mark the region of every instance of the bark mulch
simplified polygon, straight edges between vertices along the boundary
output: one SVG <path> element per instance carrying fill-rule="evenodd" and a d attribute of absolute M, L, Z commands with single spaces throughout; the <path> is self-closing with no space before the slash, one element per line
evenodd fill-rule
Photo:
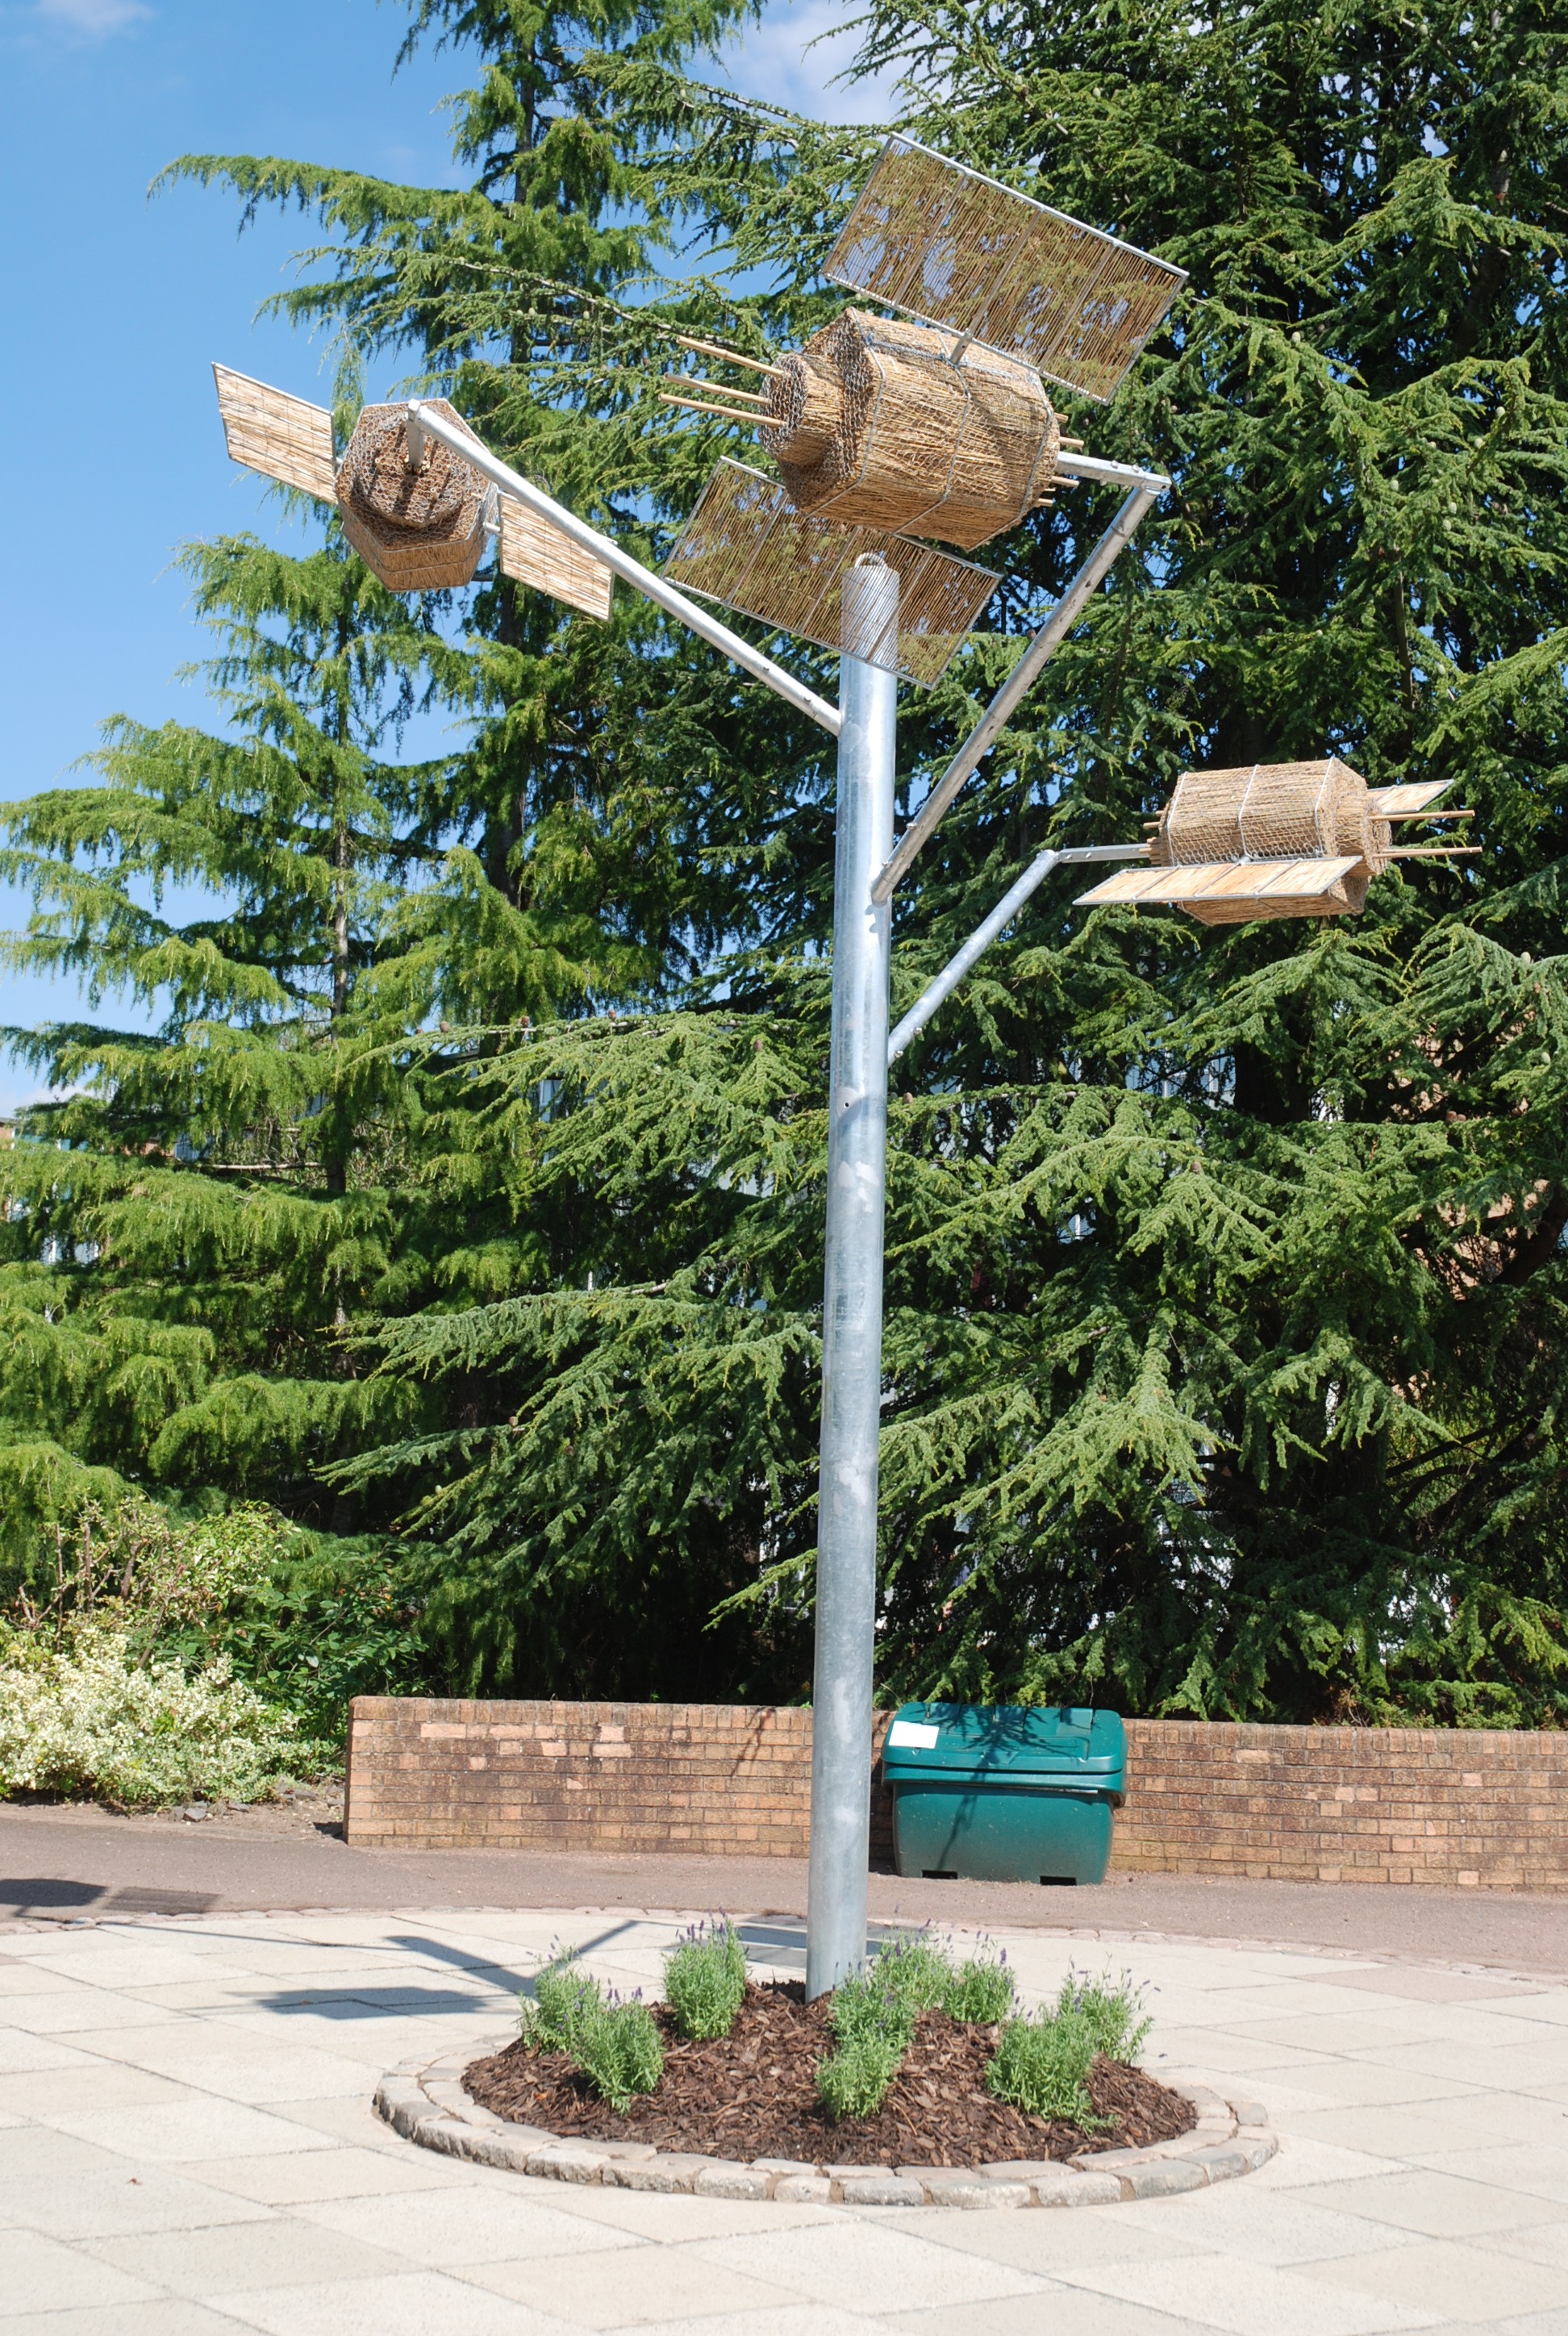
<path fill-rule="evenodd" d="M 643 2141 L 658 2148 L 744 2159 L 770 2156 L 812 2162 L 965 2167 L 1008 2159 L 1066 2159 L 1086 2149 L 1130 2146 L 1177 2136 L 1192 2128 L 1196 2116 L 1190 2103 L 1135 2068 L 1096 2059 L 1086 2083 L 1094 2111 L 1108 2124 L 1096 2133 L 1036 2117 L 994 2098 L 984 2079 L 998 2031 L 927 2011 L 879 2114 L 868 2119 L 833 2121 L 816 2098 L 814 2067 L 833 2045 L 825 2025 L 826 1999 L 808 2004 L 797 1981 L 750 1987 L 728 2038 L 702 2041 L 683 2039 L 663 2010 L 656 2010 L 667 2053 L 661 2084 L 621 2117 L 590 2089 L 563 2054 L 529 2052 L 518 2042 L 470 2066 L 463 2080 L 472 2099 L 503 2117 L 576 2137 Z"/>

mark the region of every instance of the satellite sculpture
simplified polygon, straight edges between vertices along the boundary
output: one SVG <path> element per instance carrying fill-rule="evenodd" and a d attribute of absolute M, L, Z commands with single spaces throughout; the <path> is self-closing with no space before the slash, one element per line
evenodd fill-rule
<path fill-rule="evenodd" d="M 997 571 L 934 549 L 931 540 L 971 552 L 1087 476 L 1130 482 L 1137 473 L 1086 456 L 1081 440 L 1064 434 L 1047 382 L 1102 402 L 1113 394 L 1185 281 L 1183 271 L 899 137 L 889 140 L 823 264 L 826 279 L 898 312 L 891 316 L 848 307 L 799 348 L 767 362 L 711 341 L 675 335 L 681 347 L 765 379 L 764 392 L 687 376 L 661 393 L 663 403 L 719 416 L 755 432 L 777 476 L 727 460 L 713 474 L 665 571 L 689 588 L 829 649 L 842 649 L 840 586 L 855 560 L 878 556 L 900 573 L 899 670 L 927 685 L 939 679 L 1002 579 Z M 870 643 L 873 662 L 894 652 Z"/>
<path fill-rule="evenodd" d="M 1041 852 L 890 1035 L 891 896 L 1171 480 L 1161 472 L 1096 458 L 1064 430 L 1050 389 L 1108 401 L 1182 288 L 1182 271 L 896 135 L 888 140 L 823 268 L 858 298 L 798 349 L 765 359 L 682 334 L 685 349 L 765 382 L 756 390 L 683 375 L 661 397 L 755 432 L 772 472 L 726 458 L 712 474 L 662 573 L 655 573 L 495 456 L 444 400 L 365 407 L 341 453 L 326 411 L 215 367 L 229 452 L 241 462 L 336 505 L 348 540 L 391 589 L 437 590 L 469 581 L 491 542 L 504 574 L 602 619 L 617 576 L 677 618 L 839 741 L 807 1989 L 814 1996 L 864 1963 L 881 1359 L 881 1289 L 888 1068 L 1052 870 L 1066 862 L 1133 861 L 1082 896 L 1085 904 L 1175 905 L 1206 925 L 1356 914 L 1391 861 L 1460 847 L 1395 845 L 1394 822 L 1470 815 L 1433 810 L 1441 784 L 1372 788 L 1339 758 L 1185 773 L 1144 840 Z M 897 684 L 939 680 L 1001 578 L 966 557 L 1084 481 L 1121 487 L 1121 505 L 901 837 L 893 839 Z M 840 654 L 837 707 L 719 618 L 713 603 Z"/>
<path fill-rule="evenodd" d="M 346 539 L 385 586 L 398 591 L 452 589 L 471 580 L 492 541 L 502 573 L 601 618 L 609 613 L 612 579 L 609 569 L 528 507 L 498 493 L 479 470 L 450 443 L 424 431 L 414 409 L 400 404 L 363 406 L 341 459 L 336 454 L 333 418 L 329 411 L 215 364 L 213 373 L 229 453 L 234 461 L 336 507 Z M 433 400 L 423 406 L 482 453 L 482 444 L 446 400 Z"/>
<path fill-rule="evenodd" d="M 1371 880 L 1398 860 L 1452 855 L 1473 849 L 1451 843 L 1404 845 L 1393 842 L 1394 821 L 1468 819 L 1469 811 L 1430 809 L 1448 783 L 1421 783 L 1373 789 L 1348 764 L 1331 755 L 1324 760 L 1184 773 L 1157 822 L 1148 849 L 1149 868 L 1121 871 L 1079 896 L 1079 905 L 1174 904 L 1204 925 L 1232 925 L 1264 920 L 1336 917 L 1362 912 Z"/>

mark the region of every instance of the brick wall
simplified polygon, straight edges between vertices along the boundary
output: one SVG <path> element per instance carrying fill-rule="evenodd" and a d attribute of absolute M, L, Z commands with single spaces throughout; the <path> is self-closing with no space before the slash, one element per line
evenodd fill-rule
<path fill-rule="evenodd" d="M 1129 1720 L 1128 1802 L 1117 1821 L 1114 1864 L 1123 1870 L 1351 1882 L 1399 1882 L 1528 1890 L 1568 1890 L 1568 1732 L 1300 1728 Z"/>
<path fill-rule="evenodd" d="M 1336 1881 L 1390 1881 L 1534 1890 L 1568 1890 L 1568 1734 L 1258 1727 L 1129 1720 L 1128 1802 L 1117 1817 L 1114 1865 L 1122 1870 Z M 547 1848 L 804 1857 L 809 1812 L 811 1711 L 794 1708 L 357 1698 L 352 1708 L 346 1834 L 355 1845 Z M 886 1863 L 891 1846 L 886 1793 L 873 1785 L 872 1860 Z M 889 1715 L 876 1719 L 877 1749 Z"/>
<path fill-rule="evenodd" d="M 346 1835 L 353 1844 L 520 1847 L 804 1857 L 809 1820 L 812 1714 L 806 1708 L 356 1698 L 351 1708 Z M 873 1792 L 872 1856 L 884 1862 L 891 1856 L 886 1796 Z M 878 1750 L 889 1715 L 878 1715 L 873 1730 Z"/>

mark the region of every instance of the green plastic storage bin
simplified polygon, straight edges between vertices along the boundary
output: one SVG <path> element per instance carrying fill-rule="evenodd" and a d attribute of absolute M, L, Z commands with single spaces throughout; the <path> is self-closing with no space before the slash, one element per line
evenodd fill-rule
<path fill-rule="evenodd" d="M 895 1870 L 901 1874 L 1061 1883 L 1098 1883 L 1105 1875 L 1115 1810 L 1124 1799 L 1126 1737 L 1119 1714 L 1077 1708 L 975 1707 L 943 1703 L 902 1706 L 889 1727 L 882 1751 L 883 1775 L 891 1791 Z"/>

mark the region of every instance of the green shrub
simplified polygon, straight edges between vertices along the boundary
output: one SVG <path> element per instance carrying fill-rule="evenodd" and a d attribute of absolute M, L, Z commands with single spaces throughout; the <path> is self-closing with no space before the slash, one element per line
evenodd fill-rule
<path fill-rule="evenodd" d="M 869 1978 L 891 1995 L 912 2016 L 942 2004 L 957 1976 L 950 1951 L 923 1932 L 882 1947 L 871 1968 Z"/>
<path fill-rule="evenodd" d="M 654 2091 L 663 2073 L 663 2047 L 653 2016 L 638 2000 L 621 2000 L 577 1968 L 574 1950 L 554 1955 L 536 1977 L 534 1997 L 521 2000 L 520 2035 L 529 2049 L 566 2051 L 579 2072 L 618 2114 L 625 2115 L 636 2095 Z"/>
<path fill-rule="evenodd" d="M 536 1975 L 533 1998 L 520 1998 L 520 2033 L 527 2048 L 535 2050 L 570 2050 L 582 1998 L 589 1992 L 599 1993 L 598 1985 L 577 1969 L 575 1949 L 556 1952 Z"/>
<path fill-rule="evenodd" d="M 1086 2086 L 1087 2075 L 1099 2046 L 1087 2021 L 1071 2013 L 1051 2014 L 1044 2010 L 1035 2020 L 1020 2017 L 1008 2021 L 986 2073 L 989 2088 L 999 2098 L 1040 2117 L 1067 2121 L 1087 2131 L 1096 2126 Z"/>
<path fill-rule="evenodd" d="M 920 2010 L 937 2001 L 952 1977 L 950 1962 L 930 1941 L 919 1938 L 881 1952 L 865 1972 L 849 1978 L 833 1992 L 827 2020 L 838 2049 L 817 2065 L 816 2077 L 819 2097 L 834 2118 L 869 2117 L 879 2108 L 912 2039 Z"/>
<path fill-rule="evenodd" d="M 700 1923 L 683 1935 L 665 1958 L 665 1992 L 678 2031 L 695 2040 L 728 2036 L 745 1993 L 746 1968 L 745 1949 L 732 1923 L 726 1918 L 711 1925 Z"/>
<path fill-rule="evenodd" d="M 828 2025 L 839 2047 L 851 2047 L 869 2039 L 894 2046 L 901 2056 L 912 2039 L 918 2012 L 907 1995 L 884 1977 L 880 1957 L 868 1971 L 845 1981 L 833 1992 L 828 2011 Z"/>
<path fill-rule="evenodd" d="M 1114 1983 L 1107 1972 L 1096 1980 L 1070 1970 L 1057 1995 L 1056 2016 L 1081 2019 L 1095 2039 L 1096 2049 L 1108 2059 L 1132 2064 L 1136 2062 L 1153 2023 L 1144 2010 L 1141 1990 L 1126 1972 Z"/>
<path fill-rule="evenodd" d="M 626 2115 L 635 2096 L 653 2092 L 661 2078 L 664 2063 L 663 2046 L 653 2016 L 641 2000 L 605 1998 L 595 1986 L 580 2001 L 571 2045 L 572 2057 L 582 2074 L 618 2114 Z"/>
<path fill-rule="evenodd" d="M 1015 1978 L 1007 1966 L 1005 1950 L 993 1953 L 985 1947 L 957 1968 L 941 2000 L 941 2008 L 952 2020 L 984 2025 L 997 2024 L 1007 2019 L 1014 2010 L 1016 1992 Z"/>
<path fill-rule="evenodd" d="M 899 2068 L 905 2046 L 891 2038 L 869 2030 L 857 2032 L 817 2065 L 816 2080 L 819 2098 L 833 2119 L 867 2117 L 877 2113 Z"/>

